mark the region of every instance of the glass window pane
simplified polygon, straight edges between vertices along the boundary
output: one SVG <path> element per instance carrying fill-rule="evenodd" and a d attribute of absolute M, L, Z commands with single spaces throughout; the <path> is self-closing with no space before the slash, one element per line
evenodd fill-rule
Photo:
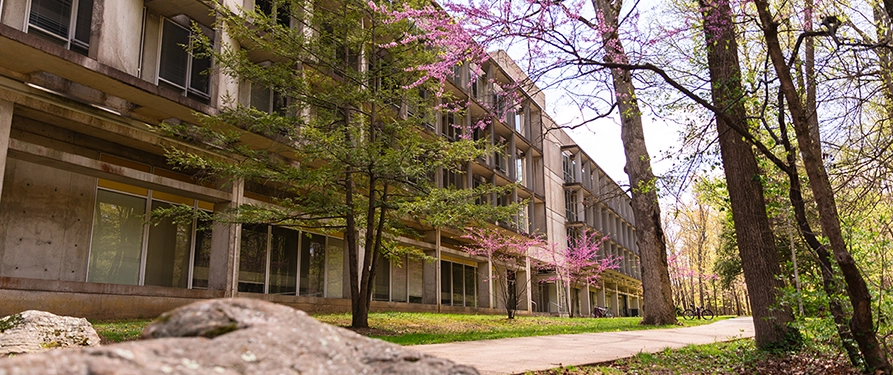
<path fill-rule="evenodd" d="M 451 268 L 451 263 L 447 261 L 441 261 L 441 305 L 451 305 L 451 287 L 452 283 L 451 278 L 452 273 Z"/>
<path fill-rule="evenodd" d="M 29 24 L 52 34 L 67 40 L 69 37 L 69 31 L 72 1 L 70 0 L 32 0 L 31 8 L 29 18 Z"/>
<path fill-rule="evenodd" d="M 458 306 L 464 306 L 464 278 L 463 265 L 454 263 L 452 266 L 453 295 L 453 305 Z"/>
<path fill-rule="evenodd" d="M 161 43 L 161 53 L 159 71 L 159 76 L 169 82 L 185 88 L 187 75 L 187 66 L 189 57 L 188 53 L 184 47 L 189 45 L 190 32 L 186 29 L 168 20 L 164 20 L 163 33 Z"/>
<path fill-rule="evenodd" d="M 190 249 L 192 234 L 192 224 L 175 224 L 172 219 L 168 218 L 160 223 L 150 226 L 146 262 L 145 285 L 187 288 Z M 152 210 L 171 207 L 171 204 L 153 201 Z"/>
<path fill-rule="evenodd" d="M 329 237 L 327 242 L 326 261 L 326 297 L 333 298 L 343 298 L 344 256 L 344 244 L 342 240 L 337 238 Z"/>
<path fill-rule="evenodd" d="M 198 93 L 204 96 L 209 95 L 209 83 L 210 75 L 206 72 L 211 68 L 211 63 L 210 59 L 206 57 L 200 58 L 192 57 L 192 65 L 190 73 L 190 83 L 189 87 L 193 93 Z"/>
<path fill-rule="evenodd" d="M 408 302 L 413 303 L 423 303 L 423 292 L 424 288 L 423 273 L 423 264 L 421 260 L 410 259 L 407 261 L 408 273 Z"/>
<path fill-rule="evenodd" d="M 146 204 L 145 198 L 136 197 L 98 189 L 91 249 L 88 282 L 94 282 L 137 285 L 139 277 Z"/>
<path fill-rule="evenodd" d="M 381 255 L 377 255 L 376 270 L 374 278 L 373 295 L 373 300 L 388 301 L 390 297 L 390 261 Z"/>
<path fill-rule="evenodd" d="M 256 109 L 265 112 L 269 113 L 271 106 L 271 100 L 270 96 L 271 90 L 267 87 L 263 86 L 258 83 L 251 83 L 251 90 L 250 105 Z"/>
<path fill-rule="evenodd" d="M 395 302 L 407 302 L 407 269 L 408 265 L 404 256 L 400 267 L 393 267 L 392 278 L 392 289 L 391 300 Z"/>
<path fill-rule="evenodd" d="M 465 296 L 466 306 L 477 307 L 476 290 L 476 276 L 477 270 L 474 266 L 465 265 Z"/>
<path fill-rule="evenodd" d="M 78 5 L 75 31 L 73 39 L 80 42 L 84 45 L 89 45 L 90 40 L 91 26 L 92 22 L 93 0 L 80 0 Z"/>
<path fill-rule="evenodd" d="M 270 259 L 270 279 L 269 294 L 279 294 L 296 295 L 298 248 L 298 244 L 299 232 L 297 231 L 273 226 Z"/>
<path fill-rule="evenodd" d="M 195 250 L 193 264 L 193 280 L 192 287 L 195 289 L 208 289 L 208 282 L 211 248 L 212 234 L 211 223 L 199 221 L 196 236 Z"/>
<path fill-rule="evenodd" d="M 264 288 L 266 269 L 267 227 L 262 225 L 242 225 L 240 249 L 238 292 L 264 293 Z"/>
<path fill-rule="evenodd" d="M 322 297 L 324 277 L 325 254 L 324 253 L 325 236 L 313 234 L 304 233 L 301 239 L 300 295 Z"/>

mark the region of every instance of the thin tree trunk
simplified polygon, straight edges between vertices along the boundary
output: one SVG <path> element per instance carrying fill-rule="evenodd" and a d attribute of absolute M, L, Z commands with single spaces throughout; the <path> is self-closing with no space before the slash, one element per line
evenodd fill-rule
<path fill-rule="evenodd" d="M 799 275 L 798 265 L 794 242 L 793 232 L 789 230 L 789 242 L 790 246 L 792 263 L 793 267 L 793 274 L 795 283 L 795 287 L 797 292 L 798 306 L 799 313 L 802 317 L 804 314 L 804 307 L 803 303 L 801 287 Z"/>
<path fill-rule="evenodd" d="M 787 101 L 800 151 L 812 191 L 818 208 L 823 234 L 828 238 L 836 260 L 847 284 L 847 290 L 853 309 L 853 316 L 850 322 L 851 330 L 865 360 L 867 369 L 871 372 L 878 370 L 888 373 L 893 372 L 885 353 L 875 334 L 871 308 L 871 297 L 864 279 L 846 247 L 841 228 L 833 191 L 822 158 L 820 145 L 810 135 L 809 115 L 804 108 L 791 76 L 790 70 L 785 61 L 778 38 L 778 24 L 769 12 L 768 0 L 754 0 L 761 21 L 763 34 L 766 40 L 766 48 L 780 83 L 782 91 Z"/>
<path fill-rule="evenodd" d="M 743 140 L 722 117 L 717 117 L 716 121 L 723 164 L 728 187 L 737 242 L 754 319 L 756 345 L 762 348 L 788 345 L 788 341 L 797 330 L 789 325 L 794 319 L 790 309 L 780 306 L 782 282 L 779 277 L 781 273 L 773 235 L 767 215 L 758 165 L 750 145 Z M 736 38 L 730 5 L 726 0 L 701 0 L 701 6 L 707 29 L 706 41 L 708 62 L 712 84 L 711 91 L 715 106 L 725 110 L 731 120 L 736 121 L 745 129 L 749 128 L 742 95 L 741 81 Z"/>
<path fill-rule="evenodd" d="M 632 207 L 637 229 L 637 244 L 639 251 L 644 304 L 641 324 L 652 325 L 674 324 L 676 320 L 669 277 L 666 245 L 661 224 L 655 180 L 643 134 L 641 112 L 637 102 L 630 70 L 612 69 L 613 82 L 621 118 L 621 137 L 627 161 L 625 170 L 629 177 L 632 195 Z M 608 0 L 592 0 L 595 10 L 602 16 L 603 27 L 602 38 L 606 53 L 605 62 L 627 63 L 627 59 L 619 38 L 617 16 L 621 2 L 612 5 Z"/>
<path fill-rule="evenodd" d="M 833 274 L 830 254 L 825 247 L 817 239 L 808 222 L 798 174 L 794 162 L 793 150 L 790 150 L 790 142 L 786 140 L 788 135 L 784 134 L 782 140 L 789 151 L 789 162 L 792 167 L 789 175 L 790 185 L 789 196 L 800 231 L 810 248 L 816 252 L 820 265 L 823 289 L 828 297 L 829 308 L 843 346 L 852 364 L 856 365 L 860 363 L 860 355 L 858 350 L 853 344 L 853 338 L 842 305 L 837 297 L 839 288 Z"/>

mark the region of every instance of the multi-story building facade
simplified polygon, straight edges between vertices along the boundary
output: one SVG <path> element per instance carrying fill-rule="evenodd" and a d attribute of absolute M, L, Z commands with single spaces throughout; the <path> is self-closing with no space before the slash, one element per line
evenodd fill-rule
<path fill-rule="evenodd" d="M 199 0 L 0 0 L 0 172 L 0 315 L 32 308 L 91 317 L 151 316 L 197 299 L 234 296 L 261 298 L 312 311 L 347 311 L 349 306 L 345 246 L 341 237 L 274 226 L 174 222 L 148 223 L 154 209 L 180 204 L 212 212 L 244 203 L 270 202 L 261 189 L 245 184 L 210 184 L 173 170 L 165 156 L 165 148 L 176 147 L 202 153 L 212 153 L 154 133 L 149 125 L 166 121 L 196 123 L 196 113 L 215 114 L 227 96 L 259 108 L 275 106 L 275 92 L 258 89 L 217 73 L 202 75 L 212 62 L 189 55 L 182 47 L 190 42 L 192 20 L 213 40 L 228 40 L 213 24 L 207 3 Z M 491 197 L 480 204 L 528 203 L 512 223 L 499 223 L 507 232 L 538 233 L 561 245 L 584 228 L 609 236 L 604 246 L 605 253 L 622 258 L 620 269 L 606 272 L 598 286 L 573 286 L 571 307 L 562 301 L 560 288 L 535 271 L 517 275 L 517 280 L 528 286 L 521 297 L 521 312 L 588 314 L 594 306 L 607 306 L 619 315 L 637 315 L 641 298 L 635 230 L 627 195 L 545 113 L 545 97 L 531 86 L 520 104 L 476 135 L 502 146 L 504 151 L 468 164 L 462 173 L 442 173 L 435 177 L 440 185 L 467 189 L 483 182 L 504 185 L 517 182 L 519 187 L 510 194 Z M 462 251 L 461 233 L 433 229 L 421 239 L 400 239 L 437 259 L 433 262 L 408 259 L 397 263 L 379 262 L 372 309 L 491 313 L 501 308 L 488 279 L 493 265 Z M 428 130 L 438 136 L 455 137 L 456 123 L 476 121 L 500 99 L 499 84 L 525 80 L 524 74 L 502 51 L 480 68 L 487 75 L 470 84 L 468 68 L 457 68 L 447 86 L 457 97 L 472 98 L 464 116 L 448 114 L 433 117 Z M 232 0 L 227 5 L 253 7 L 256 0 Z M 269 143 L 267 138 L 246 136 L 242 139 Z"/>

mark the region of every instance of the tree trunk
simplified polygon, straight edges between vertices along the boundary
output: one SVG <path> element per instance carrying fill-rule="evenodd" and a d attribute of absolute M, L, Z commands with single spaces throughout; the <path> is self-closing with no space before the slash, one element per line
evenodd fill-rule
<path fill-rule="evenodd" d="M 644 138 L 641 115 L 636 98 L 630 70 L 612 69 L 613 82 L 621 118 L 621 136 L 626 158 L 625 170 L 629 177 L 632 196 L 632 209 L 636 225 L 643 292 L 642 320 L 641 324 L 652 325 L 675 324 L 676 319 L 669 276 L 666 246 L 660 218 L 655 179 L 650 163 L 650 158 Z M 620 3 L 618 2 L 615 9 L 608 0 L 593 0 L 594 9 L 602 16 L 603 26 L 602 38 L 605 50 L 605 62 L 626 63 L 626 56 L 619 38 L 617 16 Z"/>
<path fill-rule="evenodd" d="M 781 273 L 773 235 L 767 215 L 758 165 L 750 145 L 721 118 L 716 117 L 720 148 L 728 188 L 737 242 L 754 319 L 756 345 L 762 348 L 787 346 L 792 335 L 798 332 L 789 325 L 794 319 L 790 309 L 780 305 L 782 283 L 779 277 Z M 707 32 L 708 63 L 712 85 L 711 92 L 715 106 L 725 110 L 731 119 L 748 129 L 746 111 L 744 106 L 736 39 L 731 9 L 727 1 L 701 0 L 701 6 L 705 20 Z"/>
<path fill-rule="evenodd" d="M 790 70 L 785 61 L 778 38 L 777 25 L 769 11 L 768 0 L 754 0 L 761 21 L 763 34 L 766 40 L 766 48 L 780 83 L 782 91 L 787 101 L 803 162 L 818 209 L 823 233 L 828 238 L 836 260 L 847 284 L 847 290 L 853 309 L 853 316 L 850 322 L 851 330 L 865 360 L 866 366 L 869 372 L 882 371 L 889 373 L 893 372 L 882 346 L 878 341 L 874 331 L 871 307 L 871 297 L 864 279 L 848 251 L 843 237 L 833 191 L 822 158 L 821 147 L 810 135 L 809 115 L 804 108 L 791 76 Z"/>
<path fill-rule="evenodd" d="M 805 204 L 802 196 L 799 178 L 794 161 L 794 156 L 786 134 L 783 134 L 782 140 L 789 151 L 789 162 L 791 167 L 789 174 L 790 185 L 789 198 L 794 209 L 795 217 L 800 231 L 810 248 L 816 252 L 819 261 L 822 278 L 823 289 L 828 297 L 829 308 L 843 346 L 852 364 L 857 366 L 860 362 L 858 349 L 853 344 L 853 337 L 847 323 L 847 319 L 839 299 L 839 288 L 832 272 L 831 256 L 825 247 L 819 242 L 811 228 L 806 216 Z"/>

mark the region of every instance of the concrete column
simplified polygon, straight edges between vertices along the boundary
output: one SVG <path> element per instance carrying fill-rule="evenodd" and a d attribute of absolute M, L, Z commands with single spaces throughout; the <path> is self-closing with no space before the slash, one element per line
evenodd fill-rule
<path fill-rule="evenodd" d="M 439 261 L 436 250 L 425 251 L 425 255 L 436 259 L 435 261 L 429 262 L 423 262 L 423 303 L 428 304 L 435 305 L 439 303 L 439 285 L 438 283 L 439 279 L 438 275 Z"/>
<path fill-rule="evenodd" d="M 489 260 L 485 262 L 477 262 L 477 276 L 478 280 L 477 291 L 478 308 L 492 308 L 494 307 L 492 303 L 493 298 L 492 283 L 493 285 L 492 276 L 492 267 Z"/>
<path fill-rule="evenodd" d="M 590 296 L 590 287 L 588 284 L 585 288 L 581 289 L 581 294 L 582 294 L 580 298 L 581 310 L 580 312 L 583 317 L 591 316 L 592 310 L 592 302 Z"/>
<path fill-rule="evenodd" d="M 612 304 L 613 312 L 615 317 L 619 317 L 620 315 L 619 302 L 619 289 L 616 284 L 613 292 L 614 292 L 612 296 Z"/>
<path fill-rule="evenodd" d="M 435 257 L 436 261 L 435 268 L 435 276 L 436 300 L 437 312 L 441 312 L 442 304 L 441 290 L 442 278 L 442 274 L 441 261 L 442 257 L 441 250 L 441 231 L 439 228 L 435 230 Z"/>
<path fill-rule="evenodd" d="M 241 232 L 241 224 L 214 223 L 212 230 L 212 235 L 209 274 L 209 290 L 224 290 L 224 297 L 234 297 L 238 290 L 238 278 Z M 219 212 L 243 204 L 244 180 L 232 181 L 232 202 L 215 204 L 215 211 Z"/>
<path fill-rule="evenodd" d="M 533 284 L 532 279 L 530 259 L 529 255 L 526 259 L 525 272 L 525 280 L 524 278 L 525 286 L 525 295 L 524 297 L 526 300 L 525 306 L 527 311 L 533 313 L 532 288 Z"/>
<path fill-rule="evenodd" d="M 597 306 L 601 307 L 605 307 L 606 305 L 606 298 L 605 294 L 606 283 L 602 282 L 600 287 L 597 291 L 596 296 L 597 301 L 596 302 Z"/>
<path fill-rule="evenodd" d="M 9 102 L 0 100 L 0 197 L 2 197 L 3 182 L 7 163 L 7 159 L 10 135 L 14 106 L 12 102 Z"/>

